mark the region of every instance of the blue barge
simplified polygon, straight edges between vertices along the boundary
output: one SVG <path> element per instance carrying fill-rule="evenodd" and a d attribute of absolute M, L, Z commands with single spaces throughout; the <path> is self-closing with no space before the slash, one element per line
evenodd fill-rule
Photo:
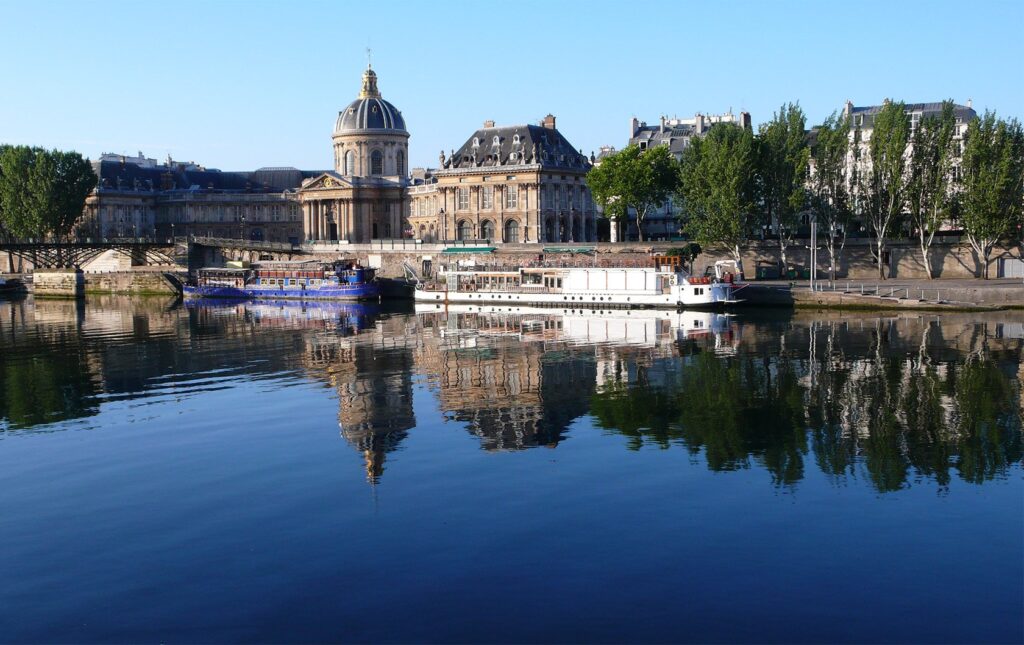
<path fill-rule="evenodd" d="M 325 265 L 321 263 L 275 263 L 244 268 L 207 268 L 199 270 L 195 283 L 183 286 L 183 295 L 187 298 L 279 299 L 296 300 L 377 300 L 380 295 L 380 286 L 373 269 L 359 266 L 356 261 L 344 261 Z"/>

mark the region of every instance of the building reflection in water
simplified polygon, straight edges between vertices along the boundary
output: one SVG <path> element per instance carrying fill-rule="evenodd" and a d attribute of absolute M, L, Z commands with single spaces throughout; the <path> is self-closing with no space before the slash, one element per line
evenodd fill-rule
<path fill-rule="evenodd" d="M 896 490 L 923 479 L 944 487 L 955 477 L 974 484 L 1002 477 L 1022 459 L 1024 325 L 1016 313 L 981 320 L 969 315 L 799 314 L 785 317 L 757 314 L 734 316 L 704 312 L 531 310 L 494 307 L 426 308 L 412 315 L 362 305 L 273 303 L 189 303 L 184 308 L 168 302 L 100 298 L 82 302 L 0 302 L 0 430 L 18 432 L 67 428 L 65 421 L 97 415 L 105 402 L 171 394 L 174 402 L 215 389 L 231 379 L 277 378 L 287 373 L 328 383 L 337 395 L 340 436 L 363 455 L 367 479 L 378 482 L 390 457 L 417 424 L 413 400 L 415 374 L 420 374 L 444 417 L 464 425 L 486 451 L 557 447 L 580 419 L 626 439 L 626 447 L 682 448 L 718 472 L 760 466 L 778 486 L 795 486 L 812 466 L 831 478 L 866 477 L 878 491 Z"/>

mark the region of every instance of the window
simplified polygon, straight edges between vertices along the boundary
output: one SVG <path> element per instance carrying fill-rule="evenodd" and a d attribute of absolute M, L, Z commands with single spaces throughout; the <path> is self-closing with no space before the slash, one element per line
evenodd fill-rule
<path fill-rule="evenodd" d="M 482 190 L 482 209 L 489 210 L 493 209 L 494 186 L 485 186 Z"/>
<path fill-rule="evenodd" d="M 490 240 L 494 239 L 495 228 L 493 222 L 489 220 L 485 220 L 481 225 L 481 239 Z"/>
<path fill-rule="evenodd" d="M 567 209 L 567 193 L 566 186 L 558 186 L 556 190 L 557 190 L 558 194 L 558 207 L 561 211 Z"/>
<path fill-rule="evenodd" d="M 376 150 L 371 153 L 371 170 L 370 174 L 378 176 L 384 174 L 383 154 L 380 150 Z"/>
<path fill-rule="evenodd" d="M 515 144 L 519 144 L 520 142 L 520 136 L 517 134 L 515 134 L 513 138 L 513 143 Z"/>
<path fill-rule="evenodd" d="M 469 210 L 469 187 L 459 187 L 457 190 L 457 210 Z"/>
<path fill-rule="evenodd" d="M 492 145 L 496 146 L 500 145 L 500 137 L 496 135 L 495 134 L 492 141 Z"/>
<path fill-rule="evenodd" d="M 518 187 L 515 185 L 508 185 L 505 189 L 506 202 L 505 207 L 508 209 L 518 209 Z"/>
<path fill-rule="evenodd" d="M 479 138 L 475 137 L 473 139 L 472 146 L 473 148 L 477 148 L 480 146 L 480 142 Z"/>
<path fill-rule="evenodd" d="M 458 223 L 457 232 L 457 240 L 462 241 L 472 239 L 472 228 L 471 223 L 467 220 L 462 220 Z"/>
<path fill-rule="evenodd" d="M 519 243 L 519 225 L 518 221 L 510 219 L 511 220 L 506 221 L 504 228 L 504 242 L 509 243 Z"/>
<path fill-rule="evenodd" d="M 346 175 L 351 176 L 355 176 L 355 155 L 353 151 L 349 151 L 345 153 L 345 164 L 344 171 Z"/>
<path fill-rule="evenodd" d="M 396 153 L 396 174 L 400 176 L 405 176 L 405 159 L 404 154 L 401 150 Z"/>

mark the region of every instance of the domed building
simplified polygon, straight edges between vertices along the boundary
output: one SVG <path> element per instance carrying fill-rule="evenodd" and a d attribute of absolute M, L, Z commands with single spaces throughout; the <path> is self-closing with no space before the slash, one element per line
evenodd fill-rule
<path fill-rule="evenodd" d="M 334 170 L 323 173 L 305 182 L 299 192 L 303 207 L 305 236 L 308 241 L 327 244 L 343 242 L 366 242 L 372 239 L 402 238 L 404 232 L 405 188 L 407 184 L 408 132 L 401 111 L 382 97 L 377 86 L 377 74 L 368 66 L 362 76 L 362 87 L 356 99 L 338 113 L 333 133 Z"/>

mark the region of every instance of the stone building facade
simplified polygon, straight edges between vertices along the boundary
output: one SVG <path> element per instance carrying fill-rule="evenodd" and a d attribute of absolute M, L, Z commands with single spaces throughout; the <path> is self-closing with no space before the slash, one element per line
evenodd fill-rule
<path fill-rule="evenodd" d="M 405 222 L 408 148 L 409 135 L 401 112 L 382 97 L 378 89 L 376 73 L 369 66 L 362 76 L 362 87 L 358 97 L 338 114 L 333 134 L 334 170 L 321 173 L 305 182 L 297 192 L 301 204 L 304 239 L 316 243 L 367 242 L 373 239 L 402 238 L 406 232 Z"/>
<path fill-rule="evenodd" d="M 439 169 L 418 172 L 406 191 L 409 201 L 408 219 L 413 237 L 427 241 L 460 241 L 477 240 L 491 244 L 518 243 L 590 242 L 596 240 L 595 209 L 585 178 L 592 164 L 581 152 L 577 151 L 556 128 L 555 116 L 547 115 L 540 125 L 497 126 L 490 120 L 448 156 L 441 152 Z"/>
<path fill-rule="evenodd" d="M 124 238 L 185 236 L 190 235 L 252 239 L 257 241 L 298 242 L 303 235 L 298 197 L 295 191 L 304 177 L 303 172 L 293 168 L 266 168 L 248 172 L 224 172 L 169 159 L 162 165 L 141 155 L 137 158 L 119 158 L 107 154 L 93 164 L 99 183 L 87 198 L 82 218 L 76 228 L 76 236 L 83 238 Z"/>

